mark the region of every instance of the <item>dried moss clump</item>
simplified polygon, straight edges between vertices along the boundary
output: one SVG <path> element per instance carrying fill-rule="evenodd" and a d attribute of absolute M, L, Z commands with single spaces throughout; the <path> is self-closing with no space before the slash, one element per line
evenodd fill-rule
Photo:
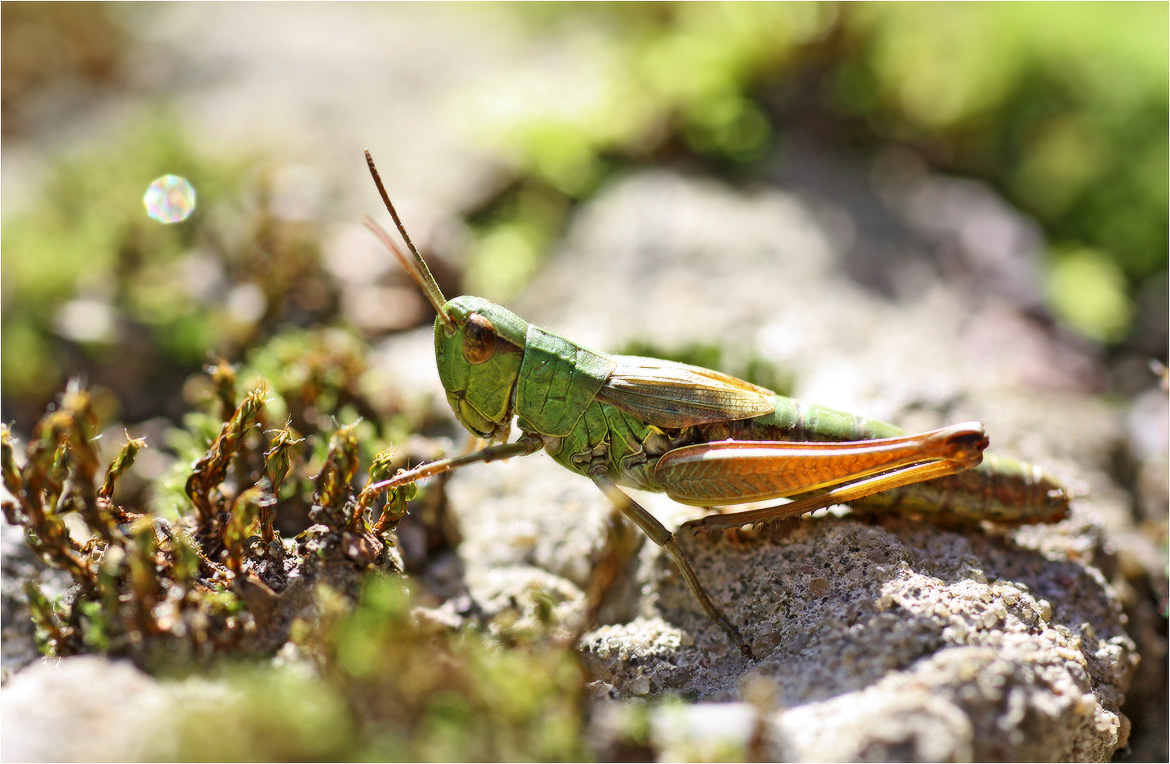
<path fill-rule="evenodd" d="M 142 666 L 173 665 L 179 659 L 273 652 L 286 642 L 290 624 L 311 602 L 316 583 L 326 582 L 334 589 L 356 598 L 367 572 L 398 573 L 403 569 L 385 518 L 375 533 L 372 501 L 359 502 L 352 483 L 357 471 L 357 444 L 353 426 L 339 428 L 314 480 L 309 515 L 314 524 L 291 541 L 283 539 L 275 523 L 282 502 L 277 495 L 294 462 L 302 461 L 307 444 L 287 427 L 264 432 L 265 393 L 259 387 L 234 404 L 232 370 L 224 364 L 214 370 L 220 402 L 230 413 L 184 483 L 189 510 L 172 520 L 140 507 L 130 508 L 114 502 L 116 485 L 146 443 L 131 438 L 103 472 L 97 442 L 102 427 L 89 393 L 74 383 L 36 426 L 20 461 L 11 431 L 3 429 L 3 481 L 10 495 L 2 503 L 6 519 L 23 528 L 29 545 L 45 563 L 68 573 L 74 585 L 68 597 L 52 603 L 30 583 L 27 592 L 45 651 L 57 655 L 97 652 L 131 657 Z M 401 512 L 400 500 L 392 504 L 395 517 Z"/>
<path fill-rule="evenodd" d="M 236 370 L 224 363 L 210 368 L 211 404 L 222 413 L 216 434 L 186 470 L 179 511 L 152 512 L 118 503 L 116 489 L 146 443 L 130 438 L 105 470 L 97 444 L 101 426 L 91 394 L 75 383 L 40 422 L 22 450 L 6 426 L 2 432 L 5 518 L 24 530 L 28 544 L 47 565 L 66 571 L 74 584 L 67 596 L 52 601 L 30 582 L 26 589 L 44 652 L 53 655 L 93 653 L 127 657 L 156 676 L 170 677 L 166 732 L 143 737 L 146 758 L 228 759 L 575 760 L 593 757 L 584 739 L 588 721 L 583 671 L 573 650 L 537 638 L 518 645 L 490 639 L 482 626 L 449 627 L 418 614 L 402 570 L 394 532 L 414 491 L 402 490 L 383 498 L 353 487 L 364 457 L 357 423 L 336 428 L 325 447 L 321 432 L 302 437 L 288 425 L 266 429 L 271 403 L 283 398 L 257 387 L 237 400 Z M 307 503 L 307 528 L 291 539 L 281 537 L 281 513 Z M 399 463 L 387 448 L 373 457 L 367 480 L 384 479 Z"/>

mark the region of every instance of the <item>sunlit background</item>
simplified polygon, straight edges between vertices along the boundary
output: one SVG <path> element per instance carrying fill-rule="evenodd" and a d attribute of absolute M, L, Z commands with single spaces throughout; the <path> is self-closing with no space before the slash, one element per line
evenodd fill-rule
<path fill-rule="evenodd" d="M 345 269 L 329 240 L 334 222 L 355 220 L 371 207 L 359 150 L 369 145 L 418 220 L 456 215 L 469 222 L 459 241 L 467 289 L 501 299 L 517 293 L 540 266 L 572 208 L 624 167 L 665 162 L 696 166 L 743 184 L 767 177 L 778 156 L 808 142 L 847 159 L 896 155 L 939 172 L 982 179 L 1043 229 L 1044 310 L 1069 331 L 1095 344 L 1116 371 L 1106 389 L 1128 395 L 1141 387 L 1149 358 L 1165 359 L 1167 339 L 1167 8 L 1162 4 L 851 4 L 438 6 L 316 5 L 58 6 L 17 3 L 3 8 L 3 398 L 5 419 L 28 422 L 70 375 L 82 373 L 119 387 L 90 368 L 133 350 L 135 379 L 175 379 L 206 359 L 209 348 L 229 353 L 287 324 L 307 325 L 360 315 L 366 332 L 390 331 L 423 319 L 410 310 L 361 311 L 336 304 Z M 198 192 L 200 205 L 185 223 L 162 227 L 142 213 L 143 193 L 156 177 L 185 176 Z M 143 417 L 160 409 L 144 397 L 128 414 Z"/>

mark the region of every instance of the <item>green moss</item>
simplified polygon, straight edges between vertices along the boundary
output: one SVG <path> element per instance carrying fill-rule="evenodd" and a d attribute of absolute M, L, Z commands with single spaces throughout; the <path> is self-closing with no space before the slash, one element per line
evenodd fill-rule
<path fill-rule="evenodd" d="M 46 563 L 68 571 L 76 585 L 70 596 L 51 602 L 32 586 L 28 595 L 44 650 L 53 656 L 95 652 L 128 657 L 167 682 L 167 696 L 176 704 L 167 727 L 143 735 L 150 756 L 169 759 L 574 760 L 586 759 L 584 679 L 574 651 L 548 643 L 553 608 L 519 648 L 492 640 L 474 625 L 448 632 L 418 625 L 414 601 L 392 555 L 393 534 L 371 531 L 374 511 L 353 486 L 372 432 L 352 425 L 291 436 L 290 428 L 266 429 L 268 393 L 244 387 L 258 378 L 222 363 L 210 368 L 203 413 L 193 413 L 179 441 L 191 456 L 169 520 L 112 502 L 118 483 L 129 475 L 144 443 L 129 439 L 103 473 L 93 435 L 102 430 L 90 397 L 80 386 L 72 386 L 22 446 L 3 430 L 4 511 Z M 348 356 L 334 353 L 309 377 L 334 383 L 308 385 L 299 373 L 283 381 L 284 397 L 324 413 L 339 406 L 347 378 L 333 362 Z M 319 523 L 286 544 L 271 527 L 266 507 L 284 502 L 274 494 L 272 454 L 287 456 L 278 471 L 293 494 L 286 500 L 310 503 Z M 294 636 L 305 659 L 277 666 L 264 660 Z M 78 542 L 62 518 L 71 511 L 79 514 L 94 542 Z M 280 595 L 294 578 L 313 601 L 307 610 L 300 595 L 283 602 Z M 384 458 L 370 472 L 381 477 L 389 468 Z M 317 444 L 320 461 L 304 456 Z"/>
<path fill-rule="evenodd" d="M 202 761 L 336 761 L 353 759 L 361 738 L 344 698 L 310 675 L 290 669 L 277 669 L 249 664 L 229 664 L 204 679 L 192 678 L 170 682 L 173 707 L 168 729 L 155 730 L 143 759 Z"/>
<path fill-rule="evenodd" d="M 318 601 L 323 617 L 319 626 L 297 630 L 304 648 L 317 658 L 321 675 L 309 694 L 331 710 L 339 700 L 348 711 L 342 727 L 348 731 L 342 758 L 370 760 L 580 760 L 589 754 L 581 738 L 584 730 L 583 679 L 573 651 L 562 648 L 503 649 L 476 631 L 440 634 L 418 628 L 411 616 L 413 600 L 401 580 L 375 576 L 366 581 L 357 609 L 350 610 L 346 599 L 328 590 L 318 590 Z"/>
<path fill-rule="evenodd" d="M 181 440 L 193 458 L 181 463 L 165 498 L 166 518 L 141 507 L 115 503 L 115 490 L 146 443 L 128 439 L 103 474 L 96 436 L 102 428 L 90 393 L 73 384 L 34 429 L 21 456 L 9 428 L 3 427 L 3 477 L 8 493 L 2 504 L 7 521 L 23 528 L 29 545 L 45 563 L 68 572 L 76 585 L 68 599 L 54 606 L 33 590 L 29 593 L 47 648 L 59 656 L 88 651 L 128 656 L 145 666 L 182 664 L 185 660 L 207 661 L 234 654 L 265 655 L 285 642 L 290 618 L 280 615 L 281 592 L 298 578 L 303 586 L 324 575 L 343 589 L 357 589 L 366 571 L 401 569 L 392 548 L 394 538 L 372 530 L 373 508 L 357 502 L 357 427 L 341 427 L 334 434 L 334 447 L 313 475 L 289 454 L 287 472 L 298 471 L 287 504 L 309 506 L 309 515 L 326 524 L 287 547 L 273 526 L 282 504 L 265 472 L 266 455 L 281 444 L 290 449 L 305 441 L 289 438 L 288 428 L 265 432 L 265 392 L 257 389 L 237 399 L 232 368 L 223 363 L 214 369 L 221 415 L 191 415 L 192 425 L 204 433 L 185 432 Z M 78 538 L 65 520 L 72 513 L 86 529 Z M 156 498 L 138 496 L 154 510 L 160 507 Z"/>

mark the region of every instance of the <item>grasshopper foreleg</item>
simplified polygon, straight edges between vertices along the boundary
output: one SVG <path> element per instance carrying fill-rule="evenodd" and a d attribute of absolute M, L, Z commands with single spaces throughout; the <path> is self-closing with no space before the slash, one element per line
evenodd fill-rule
<path fill-rule="evenodd" d="M 721 627 L 749 660 L 755 660 L 750 647 L 733 624 L 726 618 L 704 590 L 693 568 L 687 559 L 673 534 L 646 510 L 625 493 L 601 471 L 590 476 L 614 506 L 637 526 L 653 541 L 667 551 L 674 561 L 689 589 L 702 606 L 708 617 Z"/>
<path fill-rule="evenodd" d="M 471 453 L 452 458 L 439 460 L 421 465 L 411 470 L 403 471 L 388 479 L 367 485 L 363 491 L 363 495 L 375 495 L 380 492 L 404 485 L 466 465 L 480 462 L 484 463 L 507 458 L 532 454 L 543 447 L 543 442 L 537 435 L 526 433 L 514 443 L 492 445 Z"/>

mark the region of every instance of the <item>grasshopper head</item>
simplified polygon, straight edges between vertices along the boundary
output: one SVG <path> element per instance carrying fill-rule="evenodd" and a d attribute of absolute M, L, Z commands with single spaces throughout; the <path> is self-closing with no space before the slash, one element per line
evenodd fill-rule
<path fill-rule="evenodd" d="M 438 370 L 450 404 L 458 420 L 473 433 L 489 439 L 503 439 L 508 435 L 512 413 L 512 393 L 518 378 L 529 325 L 510 311 L 483 298 L 464 296 L 446 301 L 421 255 L 413 244 L 387 194 L 369 152 L 365 151 L 367 163 L 380 194 L 412 256 L 408 257 L 382 228 L 367 217 L 365 223 L 394 254 L 437 311 L 435 327 L 435 347 Z"/>
<path fill-rule="evenodd" d="M 437 367 L 449 403 L 460 422 L 476 435 L 491 439 L 506 437 L 512 416 L 513 391 L 519 375 L 528 324 L 509 310 L 482 298 L 462 295 L 447 302 L 435 324 L 435 346 Z M 450 325 L 444 322 L 443 314 L 449 319 Z"/>

